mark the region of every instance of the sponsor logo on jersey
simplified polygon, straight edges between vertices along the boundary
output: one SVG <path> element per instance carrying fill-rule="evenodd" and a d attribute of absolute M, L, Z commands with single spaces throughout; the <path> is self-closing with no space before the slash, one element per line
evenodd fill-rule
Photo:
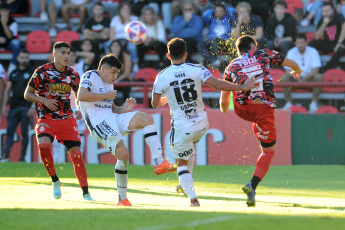
<path fill-rule="evenodd" d="M 257 60 L 255 56 L 253 58 L 249 58 L 242 60 L 240 60 L 238 64 L 242 67 L 249 65 L 251 65 L 257 63 Z"/>
<path fill-rule="evenodd" d="M 71 86 L 63 83 L 53 83 L 48 85 L 50 91 L 52 92 L 65 93 L 69 93 L 71 90 Z"/>
<path fill-rule="evenodd" d="M 197 105 L 198 104 L 194 101 L 195 102 L 188 103 L 184 105 L 180 106 L 180 108 L 183 112 L 184 111 L 192 107 L 196 107 Z"/>
<path fill-rule="evenodd" d="M 111 109 L 112 107 L 112 105 L 105 105 L 95 104 L 95 107 L 100 108 L 106 108 Z"/>

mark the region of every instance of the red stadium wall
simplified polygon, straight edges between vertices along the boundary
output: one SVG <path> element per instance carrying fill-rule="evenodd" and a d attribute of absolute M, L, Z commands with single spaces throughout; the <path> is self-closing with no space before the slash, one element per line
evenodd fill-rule
<path fill-rule="evenodd" d="M 205 136 L 197 145 L 197 165 L 254 165 L 260 153 L 259 141 L 253 136 L 251 123 L 241 120 L 235 115 L 233 111 L 223 114 L 219 110 L 207 109 L 210 127 Z M 289 165 L 292 163 L 291 142 L 291 116 L 290 112 L 280 110 L 276 110 L 277 136 L 277 147 L 275 156 L 272 163 L 274 165 Z M 151 164 L 151 159 L 150 152 L 147 145 L 145 144 L 142 131 L 137 131 L 125 138 L 125 142 L 129 149 L 131 157 L 130 162 L 137 165 Z M 169 146 L 170 116 L 168 109 L 139 109 L 153 115 L 158 133 L 165 147 L 167 157 L 172 159 L 172 154 Z M 105 149 L 99 145 L 89 136 L 88 131 L 85 131 L 85 150 L 84 157 L 88 163 L 115 163 L 115 158 Z M 33 127 L 30 132 L 30 139 L 26 159 L 27 162 L 38 162 L 40 161 L 37 149 L 35 134 Z M 18 161 L 20 149 L 20 129 L 18 127 L 16 141 L 11 151 L 10 158 L 11 161 Z M 0 131 L 1 138 L 0 143 L 1 149 L 4 146 L 6 133 L 6 122 L 4 118 L 1 118 Z"/>

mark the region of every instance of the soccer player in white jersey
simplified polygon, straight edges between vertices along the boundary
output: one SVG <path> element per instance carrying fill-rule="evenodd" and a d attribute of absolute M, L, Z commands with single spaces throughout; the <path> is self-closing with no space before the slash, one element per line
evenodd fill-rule
<path fill-rule="evenodd" d="M 115 170 L 119 199 L 118 206 L 132 206 L 127 198 L 127 171 L 129 160 L 129 152 L 123 141 L 122 136 L 139 129 L 143 129 L 145 140 L 149 147 L 153 156 L 155 164 L 154 171 L 157 175 L 168 172 L 175 172 L 176 168 L 167 161 L 162 158 L 162 147 L 155 128 L 152 116 L 146 113 L 136 111 L 128 112 L 137 105 L 134 98 L 128 98 L 122 107 L 117 107 L 113 101 L 116 96 L 116 90 L 114 90 L 113 82 L 115 81 L 123 65 L 116 56 L 110 54 L 103 57 L 100 61 L 98 69 L 89 71 L 83 74 L 78 93 L 78 98 L 83 116 L 93 139 L 107 148 L 117 159 Z"/>
<path fill-rule="evenodd" d="M 172 124 L 170 143 L 172 149 L 178 166 L 177 171 L 179 177 L 179 181 L 184 191 L 188 196 L 190 200 L 190 206 L 201 206 L 196 195 L 193 183 L 192 173 L 195 157 L 195 150 L 194 145 L 202 138 L 209 126 L 207 116 L 202 98 L 202 82 L 207 84 L 216 90 L 231 91 L 245 91 L 249 90 L 255 86 L 255 81 L 252 79 L 247 80 L 243 85 L 238 85 L 214 78 L 204 66 L 184 62 L 187 58 L 186 45 L 184 40 L 180 38 L 174 38 L 167 44 L 168 50 L 167 56 L 172 65 L 159 73 L 154 84 L 154 88 L 152 94 L 152 106 L 158 108 L 163 106 L 168 103 L 171 112 Z M 165 97 L 161 97 L 164 93 Z"/>

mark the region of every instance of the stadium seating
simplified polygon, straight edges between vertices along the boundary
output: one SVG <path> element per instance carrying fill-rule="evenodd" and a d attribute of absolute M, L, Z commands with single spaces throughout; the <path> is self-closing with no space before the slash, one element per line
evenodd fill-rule
<path fill-rule="evenodd" d="M 302 106 L 296 105 L 294 105 L 288 108 L 288 110 L 289 110 L 293 113 L 306 113 L 308 112 L 306 108 Z"/>
<path fill-rule="evenodd" d="M 287 5 L 286 13 L 288 13 L 292 15 L 294 13 L 295 9 L 300 8 L 298 9 L 303 9 L 303 2 L 300 0 L 286 0 L 284 1 L 288 4 Z"/>
<path fill-rule="evenodd" d="M 74 41 L 79 41 L 80 39 L 79 34 L 77 32 L 69 30 L 64 30 L 66 31 L 60 31 L 57 35 L 55 39 L 56 42 L 61 41 L 63 41 L 71 45 L 71 42 Z"/>
<path fill-rule="evenodd" d="M 322 106 L 318 108 L 315 112 L 317 114 L 322 114 L 327 113 L 332 114 L 336 114 L 338 113 L 338 109 L 336 107 L 327 105 L 326 106 Z"/>
<path fill-rule="evenodd" d="M 26 49 L 27 49 L 29 53 L 47 53 L 51 51 L 51 40 L 48 32 L 46 31 L 33 31 L 28 34 L 26 42 Z"/>
<path fill-rule="evenodd" d="M 221 73 L 218 69 L 208 68 L 207 68 L 209 71 L 213 76 L 214 77 L 218 79 L 222 79 L 223 77 L 222 71 Z"/>
<path fill-rule="evenodd" d="M 328 69 L 324 74 L 323 78 L 323 82 L 340 82 L 345 83 L 345 71 L 344 71 L 340 69 Z M 345 87 L 323 87 L 322 92 L 340 93 L 345 92 Z"/>
<path fill-rule="evenodd" d="M 141 79 L 142 80 L 149 82 L 154 82 L 156 77 L 158 73 L 158 71 L 156 69 L 152 68 L 141 68 L 135 75 L 134 80 L 137 81 Z"/>
<path fill-rule="evenodd" d="M 273 80 L 273 84 L 275 85 L 278 81 L 279 83 L 281 78 L 285 73 L 284 70 L 275 68 L 273 68 L 272 70 L 271 68 L 270 74 Z M 276 92 L 282 92 L 282 88 L 280 87 L 278 87 L 274 86 L 274 90 Z"/>

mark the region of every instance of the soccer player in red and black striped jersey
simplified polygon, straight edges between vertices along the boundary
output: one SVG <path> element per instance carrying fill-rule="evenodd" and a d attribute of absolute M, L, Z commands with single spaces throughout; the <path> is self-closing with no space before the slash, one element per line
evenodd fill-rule
<path fill-rule="evenodd" d="M 36 109 L 38 120 L 35 128 L 39 151 L 41 159 L 49 175 L 52 179 L 53 185 L 53 196 L 57 199 L 61 198 L 61 183 L 56 173 L 53 157 L 51 151 L 51 144 L 55 138 L 61 143 L 65 145 L 69 155 L 73 163 L 75 174 L 83 191 L 83 196 L 86 201 L 93 201 L 88 190 L 87 173 L 82 154 L 80 150 L 80 138 L 77 124 L 70 106 L 70 96 L 71 88 L 75 93 L 75 97 L 79 87 L 80 78 L 77 72 L 68 66 L 70 51 L 70 45 L 64 42 L 55 42 L 53 49 L 54 62 L 45 64 L 36 69 L 31 78 L 24 94 L 26 100 L 36 103 Z M 75 114 L 77 119 L 82 119 L 81 111 L 77 110 Z"/>
<path fill-rule="evenodd" d="M 247 91 L 239 91 L 233 92 L 234 108 L 236 114 L 243 119 L 253 123 L 253 129 L 254 133 L 261 143 L 261 154 L 256 163 L 256 168 L 253 174 L 252 180 L 248 184 L 244 185 L 243 190 L 247 195 L 247 206 L 255 206 L 255 190 L 258 184 L 264 177 L 269 169 L 271 161 L 275 152 L 276 134 L 276 130 L 274 112 L 276 105 L 276 99 L 273 90 L 272 78 L 270 74 L 271 65 L 277 65 L 288 66 L 293 70 L 290 72 L 296 79 L 301 74 L 301 70 L 298 64 L 292 60 L 277 52 L 267 49 L 257 50 L 257 41 L 251 36 L 245 35 L 238 38 L 236 42 L 236 46 L 239 57 L 233 60 L 226 69 L 224 74 L 225 80 L 242 85 L 248 78 L 255 78 L 259 83 L 257 87 Z M 224 112 L 228 111 L 230 92 L 222 91 L 220 101 L 221 111 Z"/>

